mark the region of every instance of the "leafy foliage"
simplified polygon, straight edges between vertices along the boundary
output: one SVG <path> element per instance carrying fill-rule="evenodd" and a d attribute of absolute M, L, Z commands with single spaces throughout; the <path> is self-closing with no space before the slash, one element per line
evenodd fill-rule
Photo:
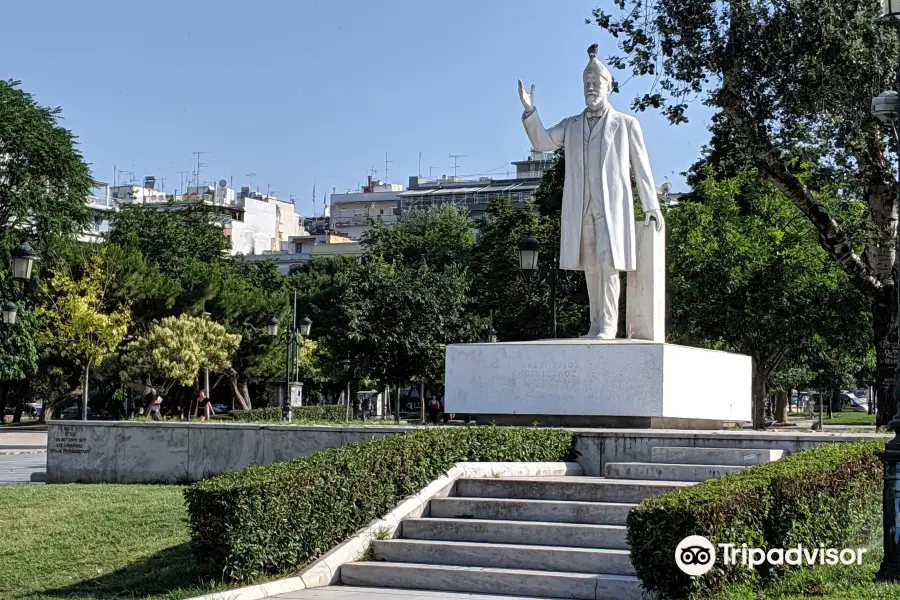
<path fill-rule="evenodd" d="M 783 192 L 816 229 L 819 243 L 872 303 L 879 423 L 884 424 L 895 412 L 893 389 L 898 367 L 898 317 L 895 301 L 897 183 L 892 171 L 893 144 L 887 144 L 891 132 L 870 113 L 871 97 L 893 87 L 899 47 L 890 23 L 879 20 L 879 3 L 872 0 L 821 2 L 814 0 L 729 0 L 721 3 L 702 0 L 617 0 L 617 17 L 598 8 L 593 12 L 594 22 L 618 40 L 620 53 L 608 59 L 612 67 L 655 78 L 651 91 L 634 99 L 635 110 L 659 109 L 674 123 L 685 122 L 692 103 L 698 101 L 714 109 L 713 139 L 703 160 L 727 177 L 752 168 Z M 865 205 L 861 226 L 846 220 L 841 207 L 854 201 Z"/>
<path fill-rule="evenodd" d="M 38 309 L 38 315 L 42 323 L 39 339 L 44 346 L 51 347 L 62 357 L 76 361 L 80 365 L 97 364 L 116 351 L 126 335 L 131 322 L 131 312 L 128 304 L 116 304 L 111 302 L 110 289 L 115 283 L 115 272 L 111 267 L 109 248 L 102 248 L 97 251 L 87 253 L 84 264 L 70 263 L 67 268 L 60 264 L 52 269 L 44 290 L 44 302 Z"/>
<path fill-rule="evenodd" d="M 305 406 L 292 408 L 294 421 L 346 422 L 347 418 L 347 411 L 346 406 L 338 405 L 326 405 L 322 406 Z M 280 407 L 266 407 L 247 410 L 238 410 L 232 411 L 231 415 L 236 422 L 282 422 L 282 411 Z"/>
<path fill-rule="evenodd" d="M 883 449 L 883 440 L 824 445 L 734 474 L 647 499 L 629 513 L 627 520 L 627 537 L 634 566 L 644 588 L 662 598 L 710 598 L 731 586 L 752 580 L 757 572 L 738 565 L 725 566 L 720 560 L 707 575 L 693 578 L 684 574 L 675 563 L 675 548 L 683 538 L 693 535 L 705 536 L 713 543 L 746 543 L 748 547 L 763 548 L 818 547 L 845 548 L 861 542 L 868 543 L 881 517 L 881 497 L 882 467 L 874 453 Z"/>
<path fill-rule="evenodd" d="M 226 578 L 239 581 L 255 579 L 262 576 L 296 571 L 389 510 L 405 497 L 418 491 L 460 461 L 556 461 L 569 459 L 573 454 L 573 433 L 563 430 L 488 427 L 432 429 L 330 449 L 287 462 L 228 473 L 194 484 L 185 490 L 193 541 L 222 568 Z"/>
<path fill-rule="evenodd" d="M 69 238 L 82 231 L 88 222 L 90 214 L 85 202 L 92 184 L 89 168 L 76 148 L 75 136 L 59 125 L 61 109 L 39 106 L 32 95 L 20 90 L 18 81 L 0 81 L 0 247 L 6 252 L 23 237 L 33 240 L 36 250 L 45 255 L 61 238 Z"/>
<path fill-rule="evenodd" d="M 837 349 L 863 359 L 868 347 L 858 334 L 870 324 L 865 298 L 850 285 L 846 275 L 819 246 L 814 231 L 777 188 L 750 172 L 724 182 L 708 177 L 694 189 L 694 201 L 669 209 L 669 309 L 672 337 L 680 342 L 748 354 L 754 358 L 757 408 L 761 411 L 766 382 L 784 360 L 812 364 Z M 829 371 L 824 365 L 815 364 L 819 371 Z M 755 421 L 762 420 L 760 411 Z"/>
<path fill-rule="evenodd" d="M 223 326 L 210 320 L 182 315 L 178 317 L 167 317 L 155 323 L 146 334 L 128 344 L 121 359 L 123 381 L 143 381 L 147 378 L 164 383 L 158 387 L 166 391 L 176 383 L 186 386 L 192 385 L 201 369 L 207 368 L 211 371 L 220 371 L 229 366 L 230 360 L 241 340 L 241 335 L 227 333 Z"/>

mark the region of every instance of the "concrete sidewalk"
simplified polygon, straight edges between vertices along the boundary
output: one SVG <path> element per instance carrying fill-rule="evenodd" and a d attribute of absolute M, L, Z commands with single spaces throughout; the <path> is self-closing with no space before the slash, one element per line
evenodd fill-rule
<path fill-rule="evenodd" d="M 364 588 L 337 586 L 318 588 L 286 593 L 272 597 L 284 600 L 541 600 L 543 599 L 530 597 L 486 595 L 449 592 L 437 592 L 410 590 L 375 588 Z"/>
<path fill-rule="evenodd" d="M 35 426 L 0 427 L 0 456 L 6 455 L 46 453 L 47 441 L 47 431 L 46 426 L 35 425 Z"/>

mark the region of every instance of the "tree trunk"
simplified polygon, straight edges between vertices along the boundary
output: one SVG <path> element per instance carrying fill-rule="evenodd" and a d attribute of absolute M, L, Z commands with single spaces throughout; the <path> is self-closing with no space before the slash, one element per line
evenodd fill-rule
<path fill-rule="evenodd" d="M 876 422 L 878 426 L 886 425 L 898 411 L 894 395 L 894 390 L 900 354 L 898 347 L 898 323 L 893 286 L 888 286 L 883 293 L 879 294 L 872 303 L 874 341 L 876 353 L 875 380 L 874 386 L 877 410 Z"/>
<path fill-rule="evenodd" d="M 8 384 L 5 382 L 0 382 L 0 422 L 2 422 L 2 419 L 5 415 L 6 408 L 7 402 L 7 388 Z"/>
<path fill-rule="evenodd" d="M 754 429 L 764 429 L 764 423 L 766 396 L 766 386 L 768 374 L 755 358 L 753 359 L 752 390 L 752 420 Z"/>
<path fill-rule="evenodd" d="M 224 374 L 234 397 L 241 410 L 251 410 L 251 403 L 249 395 L 249 391 L 246 382 L 240 381 L 238 372 L 234 368 L 229 368 L 225 370 Z M 289 390 L 285 390 L 286 395 Z"/>
<path fill-rule="evenodd" d="M 424 378 L 420 382 L 420 393 L 419 391 L 420 399 L 420 420 L 423 425 L 426 421 L 425 394 L 425 387 Z"/>
<path fill-rule="evenodd" d="M 398 382 L 396 390 L 395 413 L 395 423 L 399 424 L 400 420 L 400 406 L 401 384 Z"/>
<path fill-rule="evenodd" d="M 775 412 L 774 417 L 775 421 L 781 424 L 788 424 L 787 407 L 789 395 L 788 391 L 780 391 L 776 393 L 775 400 Z"/>
<path fill-rule="evenodd" d="M 89 378 L 91 362 L 89 358 L 83 369 L 82 394 L 82 416 L 83 420 L 87 421 L 89 392 Z"/>

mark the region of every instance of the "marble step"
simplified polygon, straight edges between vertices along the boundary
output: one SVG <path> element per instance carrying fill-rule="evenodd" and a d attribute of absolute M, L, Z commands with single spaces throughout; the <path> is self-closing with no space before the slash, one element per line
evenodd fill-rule
<path fill-rule="evenodd" d="M 653 447 L 651 451 L 651 462 L 657 463 L 678 464 L 750 466 L 773 462 L 785 456 L 785 451 L 772 449 L 706 448 L 678 447 Z"/>
<path fill-rule="evenodd" d="M 430 516 L 440 518 L 467 518 L 497 520 L 527 521 L 624 525 L 629 511 L 637 504 L 629 503 L 569 501 L 495 498 L 477 498 L 452 497 L 432 499 L 430 503 Z"/>
<path fill-rule="evenodd" d="M 401 563 L 417 563 L 546 571 L 560 571 L 584 573 L 599 573 L 619 575 L 634 575 L 635 571 L 631 563 L 629 550 L 619 549 L 606 549 L 464 542 L 395 539 L 373 542 L 374 560 Z"/>
<path fill-rule="evenodd" d="M 344 564 L 341 568 L 341 581 L 344 585 L 355 586 L 444 591 L 549 598 L 558 598 L 588 600 L 640 600 L 642 596 L 639 580 L 635 576 L 525 570 L 371 561 Z"/>
<path fill-rule="evenodd" d="M 681 481 L 647 481 L 619 480 L 607 478 L 574 476 L 568 477 L 522 478 L 502 478 L 460 479 L 457 484 L 456 497 L 495 498 L 597 502 L 637 503 L 648 497 L 663 494 L 692 483 Z"/>
<path fill-rule="evenodd" d="M 709 465 L 645 463 L 608 463 L 605 470 L 607 477 L 619 479 L 654 480 L 654 479 L 670 481 L 691 482 L 699 482 L 722 477 L 729 474 L 740 472 L 746 468 L 742 466 L 716 465 Z"/>
<path fill-rule="evenodd" d="M 626 527 L 621 525 L 574 524 L 520 521 L 440 518 L 404 519 L 401 524 L 401 537 L 405 539 L 535 545 L 592 548 L 621 549 L 627 550 Z"/>

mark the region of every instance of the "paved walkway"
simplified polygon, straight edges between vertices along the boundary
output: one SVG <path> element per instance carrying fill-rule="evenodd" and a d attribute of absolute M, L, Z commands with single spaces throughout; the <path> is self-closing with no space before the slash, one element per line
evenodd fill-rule
<path fill-rule="evenodd" d="M 46 453 L 47 435 L 46 426 L 37 426 L 0 427 L 0 484 L 23 483 L 28 483 L 32 481 L 32 475 L 38 473 L 44 473 L 46 469 Z"/>
<path fill-rule="evenodd" d="M 437 592 L 410 590 L 396 590 L 380 588 L 364 588 L 337 586 L 286 593 L 273 597 L 284 600 L 542 600 L 538 598 L 527 598 L 521 597 L 472 594 L 453 592 Z"/>
<path fill-rule="evenodd" d="M 46 469 L 46 454 L 42 453 L 31 453 L 29 454 L 0 454 L 0 484 L 28 483 L 31 482 L 32 475 L 38 473 L 43 474 Z"/>

